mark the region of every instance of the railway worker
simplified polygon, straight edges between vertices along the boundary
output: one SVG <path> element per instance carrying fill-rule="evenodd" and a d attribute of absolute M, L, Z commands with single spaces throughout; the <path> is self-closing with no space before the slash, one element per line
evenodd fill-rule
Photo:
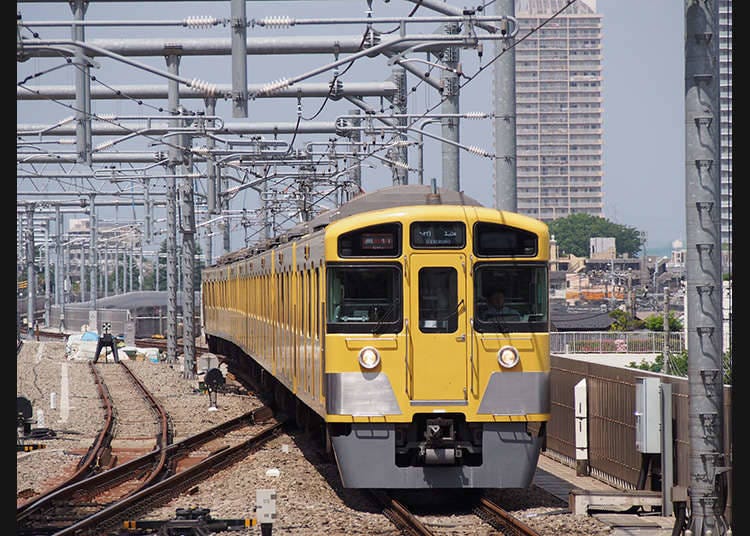
<path fill-rule="evenodd" d="M 487 309 L 485 315 L 488 318 L 500 316 L 520 317 L 519 312 L 505 304 L 505 294 L 503 289 L 498 287 L 490 289 L 487 295 Z"/>

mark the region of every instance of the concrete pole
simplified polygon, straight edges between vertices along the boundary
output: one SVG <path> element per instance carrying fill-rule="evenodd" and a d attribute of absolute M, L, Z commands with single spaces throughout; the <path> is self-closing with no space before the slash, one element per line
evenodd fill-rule
<path fill-rule="evenodd" d="M 75 67 L 75 80 L 76 92 L 75 104 L 76 108 L 75 115 L 77 149 L 78 153 L 78 161 L 91 165 L 91 115 L 90 84 L 88 60 L 82 49 L 76 47 L 73 59 Z M 83 22 L 89 0 L 71 0 L 70 4 L 74 20 Z M 81 42 L 85 41 L 85 27 L 81 25 L 72 25 L 72 39 Z"/>
<path fill-rule="evenodd" d="M 87 288 L 85 271 L 86 261 L 86 246 L 84 242 L 81 242 L 79 246 L 80 254 L 80 270 L 79 274 L 80 302 L 86 301 Z"/>
<path fill-rule="evenodd" d="M 223 232 L 223 247 L 222 249 L 224 254 L 231 252 L 231 222 L 227 212 L 227 217 L 223 221 L 224 225 Z M 222 191 L 226 191 L 229 187 L 229 180 L 227 179 L 221 178 L 221 169 L 220 167 L 216 169 L 217 173 L 217 183 L 222 184 Z M 222 208 L 224 211 L 228 211 L 230 207 L 229 197 L 224 197 L 222 204 Z M 264 184 L 264 191 L 265 189 L 265 182 Z"/>
<path fill-rule="evenodd" d="M 399 125 L 404 127 L 408 124 L 405 115 L 408 112 L 407 107 L 407 83 L 406 70 L 402 67 L 397 65 L 392 68 L 392 78 L 396 85 L 397 90 L 393 97 L 394 113 L 404 115 L 397 120 Z M 397 138 L 404 145 L 399 147 L 393 152 L 396 156 L 394 160 L 403 164 L 403 167 L 396 167 L 394 177 L 394 184 L 408 184 L 408 151 L 405 143 L 407 139 L 405 134 L 405 130 L 401 130 Z"/>
<path fill-rule="evenodd" d="M 95 194 L 89 194 L 90 201 L 89 210 L 90 234 L 89 255 L 91 267 L 90 273 L 91 305 L 91 310 L 96 310 L 97 306 L 98 290 L 98 261 L 97 238 L 97 222 L 96 215 Z"/>
<path fill-rule="evenodd" d="M 115 240 L 114 263 L 114 272 L 115 276 L 114 293 L 115 295 L 119 294 L 120 290 L 120 267 L 119 244 L 119 239 Z"/>
<path fill-rule="evenodd" d="M 177 327 L 177 270 L 176 217 L 177 194 L 176 189 L 175 168 L 182 158 L 179 148 L 169 147 L 168 177 L 166 181 L 167 211 L 166 267 L 167 277 L 167 363 L 176 363 L 177 341 L 176 337 Z M 168 105 L 170 114 L 176 116 L 178 112 L 179 100 L 179 86 L 176 81 L 168 80 Z M 178 75 L 180 58 L 175 54 L 168 54 L 166 60 L 168 69 L 171 74 Z M 179 126 L 179 121 L 175 119 L 169 122 L 174 127 Z"/>
<path fill-rule="evenodd" d="M 182 293 L 184 368 L 183 375 L 186 379 L 193 379 L 197 371 L 195 359 L 195 336 L 194 332 L 195 298 L 194 283 L 195 239 L 194 191 L 193 178 L 185 177 L 180 180 L 181 217 L 180 226 L 182 234 Z M 192 143 L 190 136 L 182 134 L 180 146 L 187 147 Z M 189 162 L 183 166 L 183 175 L 189 175 L 192 169 L 192 163 Z"/>
<path fill-rule="evenodd" d="M 139 242 L 139 250 L 138 265 L 139 269 L 138 280 L 138 287 L 139 291 L 143 291 L 143 278 L 144 280 L 143 273 L 144 275 L 143 268 L 143 237 Z"/>
<path fill-rule="evenodd" d="M 362 135 L 362 131 L 357 128 L 361 125 L 361 119 L 357 118 L 351 119 L 353 127 L 355 127 L 351 139 L 353 143 L 353 155 L 351 163 L 352 168 L 349 173 L 350 178 L 357 186 L 361 188 L 361 163 L 358 157 L 359 146 L 359 142 L 361 142 Z M 360 109 L 353 109 L 348 112 L 351 115 L 360 115 Z"/>
<path fill-rule="evenodd" d="M 134 236 L 132 230 L 129 236 L 129 247 L 130 245 L 128 262 L 129 270 L 129 286 L 128 291 L 133 293 L 133 287 L 134 265 Z"/>
<path fill-rule="evenodd" d="M 501 33 L 505 31 L 506 39 L 495 41 L 495 55 L 503 54 L 495 61 L 493 85 L 495 116 L 493 123 L 496 155 L 495 164 L 495 208 L 502 210 L 517 211 L 517 170 L 516 125 L 516 91 L 514 38 L 510 37 L 512 29 L 501 24 Z M 515 16 L 515 0 L 496 0 L 495 14 L 499 16 Z"/>
<path fill-rule="evenodd" d="M 63 232 L 63 221 L 60 206 L 56 204 L 55 209 L 56 232 L 55 241 L 55 304 L 62 307 L 64 303 L 63 293 L 64 289 L 63 279 L 64 273 L 64 266 L 62 242 Z"/>
<path fill-rule="evenodd" d="M 48 218 L 45 222 L 44 233 L 44 256 L 45 260 L 44 269 L 45 291 L 45 301 L 44 306 L 45 310 L 44 323 L 45 327 L 50 327 L 51 309 L 51 297 L 50 272 L 49 245 L 50 237 L 49 227 L 51 222 Z"/>
<path fill-rule="evenodd" d="M 148 244 L 150 244 L 153 236 L 153 226 L 152 219 L 153 221 L 150 185 L 150 179 L 144 178 L 143 182 L 144 192 L 144 236 L 143 240 Z"/>
<path fill-rule="evenodd" d="M 441 70 L 442 75 L 443 93 L 444 101 L 440 110 L 447 116 L 442 119 L 442 137 L 460 144 L 459 126 L 460 122 L 457 116 L 459 112 L 459 81 L 457 73 L 453 69 L 458 69 L 460 57 L 460 48 L 455 46 L 447 46 L 443 52 L 443 65 L 451 70 Z M 454 191 L 460 191 L 460 169 L 459 150 L 456 145 L 445 143 L 442 146 L 442 170 L 443 174 L 442 187 Z M 445 32 L 450 35 L 454 35 L 460 32 L 458 23 L 452 22 L 445 25 Z"/>
<path fill-rule="evenodd" d="M 219 213 L 218 207 L 220 206 L 217 194 L 218 190 L 217 177 L 216 171 L 217 167 L 213 159 L 209 158 L 206 161 L 207 189 L 207 216 L 209 220 L 215 214 Z M 210 227 L 206 234 L 206 247 L 207 265 L 212 264 L 213 250 L 213 238 Z M 205 99 L 206 113 L 207 116 L 213 116 L 215 113 L 216 98 L 210 97 Z M 209 153 L 215 146 L 215 140 L 211 137 L 206 137 L 206 146 Z M 207 122 L 209 127 L 213 127 L 216 122 L 212 120 Z"/>
<path fill-rule="evenodd" d="M 66 329 L 65 322 L 65 305 L 67 301 L 67 294 L 71 286 L 69 267 L 70 261 L 69 257 L 70 253 L 69 247 L 62 246 L 61 251 L 62 254 L 61 259 L 61 263 L 64 275 L 63 280 L 63 287 L 60 315 L 60 324 L 59 329 L 61 333 Z"/>
<path fill-rule="evenodd" d="M 247 37 L 246 0 L 231 0 L 231 19 L 232 69 L 232 114 L 233 118 L 247 117 Z"/>
<path fill-rule="evenodd" d="M 103 268 L 104 274 L 104 297 L 108 297 L 109 293 L 108 285 L 109 283 L 109 278 L 108 274 L 109 270 L 109 246 L 108 242 L 104 249 L 104 264 Z"/>
<path fill-rule="evenodd" d="M 263 217 L 264 239 L 269 240 L 272 236 L 273 206 L 275 202 L 269 195 L 268 182 L 264 181 L 262 186 L 263 212 Z"/>
<path fill-rule="evenodd" d="M 218 189 L 216 173 L 216 166 L 215 161 L 211 158 L 206 158 L 206 165 L 207 187 L 207 210 L 210 220 L 210 216 L 217 213 L 218 202 L 217 193 Z M 210 97 L 205 99 L 206 115 L 211 116 L 215 115 L 215 110 L 216 98 Z M 206 147 L 209 154 L 215 146 L 215 142 L 214 138 L 210 136 L 206 138 Z M 209 119 L 206 126 L 211 127 L 215 126 L 215 121 Z"/>
<path fill-rule="evenodd" d="M 26 234 L 26 253 L 27 275 L 27 338 L 34 341 L 34 324 L 35 312 L 36 290 L 36 272 L 34 262 L 34 253 L 35 249 L 33 224 L 35 207 L 33 202 L 26 205 L 26 223 L 27 227 Z"/>
<path fill-rule="evenodd" d="M 722 284 L 720 231 L 721 203 L 719 136 L 720 132 L 719 95 L 719 23 L 718 2 L 703 0 L 686 0 L 685 5 L 685 59 L 686 159 L 686 221 L 687 225 L 686 270 L 688 337 L 688 375 L 689 395 L 688 424 L 690 448 L 690 519 L 688 525 L 694 536 L 717 536 L 727 534 L 728 526 L 723 517 L 728 461 L 724 458 L 723 435 L 724 428 L 722 330 Z"/>

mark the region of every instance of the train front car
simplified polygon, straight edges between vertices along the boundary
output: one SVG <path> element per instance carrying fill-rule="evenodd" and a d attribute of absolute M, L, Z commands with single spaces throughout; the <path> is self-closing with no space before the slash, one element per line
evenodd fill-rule
<path fill-rule="evenodd" d="M 545 425 L 549 417 L 549 233 L 545 223 L 522 215 L 476 206 L 427 204 L 369 211 L 330 223 L 325 232 L 325 406 L 328 431 L 343 485 L 350 488 L 522 488 L 530 485 L 545 438 Z M 493 303 L 497 289 L 504 291 L 505 303 L 498 311 Z"/>

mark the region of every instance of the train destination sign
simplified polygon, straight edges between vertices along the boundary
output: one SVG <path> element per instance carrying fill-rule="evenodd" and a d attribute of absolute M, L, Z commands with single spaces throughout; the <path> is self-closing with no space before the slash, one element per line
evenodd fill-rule
<path fill-rule="evenodd" d="M 415 248 L 462 248 L 465 244 L 465 225 L 461 222 L 416 222 L 411 225 L 410 236 L 411 246 Z"/>

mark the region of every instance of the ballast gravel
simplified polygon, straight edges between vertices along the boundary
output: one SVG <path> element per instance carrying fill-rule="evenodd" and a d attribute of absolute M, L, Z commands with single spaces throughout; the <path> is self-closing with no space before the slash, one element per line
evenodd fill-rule
<path fill-rule="evenodd" d="M 272 528 L 273 535 L 330 535 L 334 536 L 381 535 L 396 536 L 401 534 L 363 491 L 341 488 L 335 464 L 319 451 L 318 441 L 290 428 L 234 465 L 224 469 L 168 503 L 149 512 L 143 519 L 160 520 L 173 519 L 178 508 L 207 508 L 214 519 L 255 519 L 256 492 L 272 491 L 276 494 L 276 516 Z M 40 444 L 45 447 L 17 453 L 17 506 L 55 484 L 65 474 L 71 472 L 92 443 L 102 425 L 103 411 L 94 379 L 85 361 L 67 359 L 64 342 L 25 341 L 17 359 L 17 396 L 26 398 L 33 407 L 32 428 L 39 436 L 24 442 Z M 253 394 L 219 393 L 214 408 L 206 394 L 199 391 L 197 380 L 184 378 L 178 366 L 163 362 L 127 360 L 127 364 L 165 407 L 174 422 L 175 442 L 263 405 Z M 612 534 L 612 528 L 593 517 L 570 514 L 566 503 L 533 485 L 528 490 L 491 490 L 490 496 L 544 536 L 603 536 Z M 440 535 L 496 535 L 500 533 L 471 512 L 462 510 L 442 492 L 429 497 L 427 492 L 408 492 L 423 499 L 416 501 L 415 513 L 429 529 Z M 239 531 L 226 531 L 215 534 L 261 534 L 259 525 Z M 114 366 L 101 360 L 96 366 Z"/>

